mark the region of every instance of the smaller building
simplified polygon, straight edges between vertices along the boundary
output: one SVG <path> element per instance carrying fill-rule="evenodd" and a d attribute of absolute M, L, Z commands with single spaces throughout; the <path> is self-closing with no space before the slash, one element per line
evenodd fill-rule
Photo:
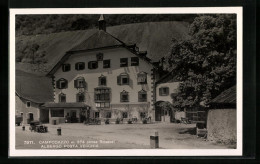
<path fill-rule="evenodd" d="M 236 98 L 236 86 L 234 86 L 222 92 L 219 96 L 218 96 L 211 101 L 209 105 L 210 105 L 207 116 L 207 136 L 208 140 L 237 143 L 236 142 L 237 137 L 236 135 L 237 129 L 236 127 L 237 123 Z"/>
<path fill-rule="evenodd" d="M 48 122 L 48 113 L 44 112 L 43 107 L 41 105 L 45 103 L 47 101 L 52 101 L 53 99 L 53 95 L 52 88 L 50 84 L 51 83 L 51 79 L 34 75 L 19 71 L 16 71 L 16 95 L 15 102 L 16 110 L 15 112 L 16 116 L 22 116 L 23 124 L 27 124 L 31 122 L 31 121 L 35 121 Z"/>
<path fill-rule="evenodd" d="M 170 72 L 164 76 L 156 82 L 156 95 L 155 100 L 156 98 L 155 109 L 155 121 L 170 122 L 177 118 L 175 118 L 175 116 L 180 117 L 185 117 L 185 113 L 183 112 L 173 113 L 171 108 L 169 106 L 168 108 L 166 107 L 171 105 L 168 105 L 173 103 L 173 99 L 172 96 L 178 93 L 178 89 L 180 82 L 175 79 L 172 72 Z M 162 106 L 165 106 L 166 108 L 165 110 Z"/>

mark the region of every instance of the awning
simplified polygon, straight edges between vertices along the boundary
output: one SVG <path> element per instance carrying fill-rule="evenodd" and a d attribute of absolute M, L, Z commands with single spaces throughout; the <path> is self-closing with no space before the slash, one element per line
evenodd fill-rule
<path fill-rule="evenodd" d="M 82 102 L 65 103 L 58 103 L 52 102 L 48 102 L 46 103 L 45 103 L 41 106 L 48 108 L 85 108 L 90 107 L 90 106 Z"/>

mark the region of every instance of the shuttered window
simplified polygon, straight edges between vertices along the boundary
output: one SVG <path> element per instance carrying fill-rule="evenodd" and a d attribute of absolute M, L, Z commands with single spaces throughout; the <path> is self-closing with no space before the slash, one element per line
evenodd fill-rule
<path fill-rule="evenodd" d="M 84 78 L 83 77 L 79 77 L 75 80 L 74 81 L 74 87 L 77 88 L 85 88 L 86 87 L 86 83 Z"/>
<path fill-rule="evenodd" d="M 137 57 L 131 57 L 131 66 L 139 66 L 139 58 Z"/>
<path fill-rule="evenodd" d="M 76 96 L 77 102 L 85 102 L 85 97 L 84 93 L 78 93 Z"/>
<path fill-rule="evenodd" d="M 144 90 L 142 90 L 138 92 L 138 102 L 147 102 L 147 92 Z"/>
<path fill-rule="evenodd" d="M 56 88 L 61 89 L 66 89 L 68 87 L 68 83 L 66 79 L 61 78 L 61 80 L 60 78 L 57 82 L 56 80 Z"/>
<path fill-rule="evenodd" d="M 103 60 L 103 68 L 110 68 L 110 60 Z"/>
<path fill-rule="evenodd" d="M 140 72 L 139 74 L 138 72 L 137 78 L 138 84 L 147 84 L 147 73 L 145 72 Z"/>
<path fill-rule="evenodd" d="M 98 67 L 98 62 L 96 61 L 92 61 L 88 62 L 88 68 L 91 69 L 97 69 Z"/>
<path fill-rule="evenodd" d="M 83 62 L 79 62 L 75 64 L 75 69 L 78 70 L 84 70 L 85 68 L 85 63 Z"/>
<path fill-rule="evenodd" d="M 128 65 L 128 58 L 120 58 L 120 67 L 127 67 Z"/>
<path fill-rule="evenodd" d="M 103 75 L 102 74 L 99 78 L 99 86 L 106 86 L 106 77 Z"/>
<path fill-rule="evenodd" d="M 67 72 L 70 71 L 70 64 L 63 64 L 62 67 L 63 72 Z"/>
<path fill-rule="evenodd" d="M 120 94 L 120 101 L 123 102 L 129 102 L 129 98 L 128 91 L 127 93 L 124 89 Z"/>
<path fill-rule="evenodd" d="M 159 95 L 162 96 L 168 96 L 169 94 L 169 87 L 162 87 L 160 88 L 159 89 Z"/>
<path fill-rule="evenodd" d="M 66 102 L 66 95 L 63 93 L 62 92 L 59 96 L 59 102 Z"/>
<path fill-rule="evenodd" d="M 123 73 L 118 76 L 117 77 L 117 84 L 120 85 L 129 85 L 129 75 L 125 73 Z"/>

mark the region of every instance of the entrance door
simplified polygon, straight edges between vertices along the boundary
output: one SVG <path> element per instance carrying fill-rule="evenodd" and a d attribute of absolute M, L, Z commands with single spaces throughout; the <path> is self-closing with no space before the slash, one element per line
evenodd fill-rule
<path fill-rule="evenodd" d="M 157 106 L 155 110 L 155 121 L 161 121 L 161 108 Z"/>
<path fill-rule="evenodd" d="M 79 122 L 77 120 L 76 114 L 76 111 L 74 110 L 72 110 L 71 113 L 71 123 Z"/>
<path fill-rule="evenodd" d="M 95 112 L 95 118 L 99 118 L 99 112 Z"/>

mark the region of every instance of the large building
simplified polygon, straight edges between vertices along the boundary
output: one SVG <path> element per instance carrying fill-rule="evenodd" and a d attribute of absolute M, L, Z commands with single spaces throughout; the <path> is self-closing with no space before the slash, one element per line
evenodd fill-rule
<path fill-rule="evenodd" d="M 54 102 L 45 103 L 44 106 L 49 112 L 50 120 L 56 120 L 59 122 L 81 122 L 88 118 L 122 118 L 127 119 L 135 117 L 139 119 L 146 116 L 151 116 L 152 120 L 156 117 L 153 108 L 153 104 L 155 101 L 155 93 L 156 67 L 146 55 L 146 52 L 141 52 L 135 44 L 127 44 L 114 37 L 110 34 L 106 32 L 106 23 L 102 14 L 99 21 L 99 30 L 81 43 L 68 51 L 47 75 L 53 79 Z"/>

